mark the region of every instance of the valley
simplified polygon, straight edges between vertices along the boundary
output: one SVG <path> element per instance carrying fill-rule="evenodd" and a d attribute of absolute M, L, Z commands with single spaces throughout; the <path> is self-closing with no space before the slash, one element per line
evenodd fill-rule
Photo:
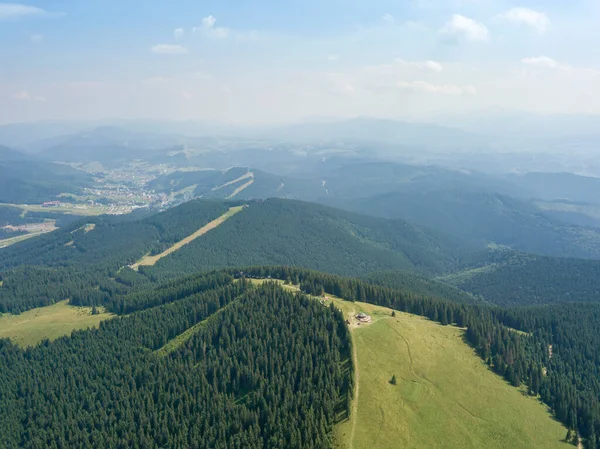
<path fill-rule="evenodd" d="M 48 147 L 26 153 L 0 147 L 0 232 L 0 421 L 10 429 L 7 447 L 43 447 L 64 440 L 81 447 L 189 447 L 335 447 L 339 449 L 378 447 L 470 447 L 559 448 L 573 442 L 594 449 L 600 444 L 598 364 L 600 309 L 600 232 L 596 178 L 570 173 L 509 171 L 430 165 L 428 161 L 445 159 L 416 144 L 423 132 L 438 132 L 462 142 L 465 155 L 483 143 L 480 138 L 451 129 L 363 118 L 318 126 L 297 126 L 279 140 L 274 130 L 251 136 L 202 137 L 149 134 L 117 127 L 102 127 L 40 144 Z M 55 419 L 57 385 L 61 385 L 60 409 L 66 418 L 59 427 Z M 380 142 L 359 140 L 372 127 L 381 130 Z M 441 152 L 439 136 L 429 136 Z M 486 154 L 475 165 L 485 166 Z"/>

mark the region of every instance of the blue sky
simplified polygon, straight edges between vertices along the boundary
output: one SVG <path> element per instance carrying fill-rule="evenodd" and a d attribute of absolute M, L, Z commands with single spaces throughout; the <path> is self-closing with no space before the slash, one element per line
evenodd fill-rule
<path fill-rule="evenodd" d="M 293 121 L 311 116 L 371 116 L 409 118 L 448 113 L 460 113 L 498 107 L 548 113 L 600 113 L 600 6 L 598 0 L 400 0 L 208 1 L 174 0 L 81 0 L 45 1 L 0 4 L 0 122 L 51 119 L 139 118 L 212 119 L 244 123 Z"/>

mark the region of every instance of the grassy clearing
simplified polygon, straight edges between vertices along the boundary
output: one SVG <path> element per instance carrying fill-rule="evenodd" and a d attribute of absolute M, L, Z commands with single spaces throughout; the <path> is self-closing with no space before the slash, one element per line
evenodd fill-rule
<path fill-rule="evenodd" d="M 139 266 L 153 266 L 161 259 L 178 250 L 185 245 L 189 243 L 213 229 L 214 229 L 231 217 L 242 210 L 246 206 L 238 206 L 236 207 L 232 207 L 223 215 L 204 226 L 194 233 L 182 240 L 178 242 L 160 254 L 153 256 L 147 255 L 138 262 L 130 267 L 133 269 L 138 271 Z"/>
<path fill-rule="evenodd" d="M 98 308 L 99 314 L 93 316 L 91 307 L 76 307 L 68 305 L 68 299 L 50 306 L 32 309 L 19 315 L 4 314 L 0 316 L 0 338 L 9 338 L 17 344 L 23 347 L 34 345 L 46 338 L 53 340 L 62 336 L 69 335 L 74 330 L 96 327 L 100 322 L 114 315 L 105 312 L 102 308 Z"/>
<path fill-rule="evenodd" d="M 475 276 L 480 274 L 492 272 L 498 268 L 500 264 L 492 263 L 490 264 L 476 268 L 468 269 L 443 276 L 435 278 L 436 281 L 446 282 L 452 285 L 457 285 L 470 279 Z"/>
<path fill-rule="evenodd" d="M 43 234 L 42 232 L 37 232 L 35 233 L 24 234 L 22 235 L 2 240 L 0 240 L 0 249 L 28 239 Z"/>
<path fill-rule="evenodd" d="M 107 207 L 105 206 L 98 206 L 76 205 L 64 203 L 64 206 L 54 207 L 44 207 L 40 205 L 12 204 L 0 203 L 0 205 L 7 206 L 11 206 L 20 208 L 25 212 L 42 212 L 61 213 L 74 215 L 89 216 L 101 215 L 106 213 Z"/>
<path fill-rule="evenodd" d="M 204 320 L 199 322 L 174 338 L 169 341 L 162 347 L 154 352 L 159 356 L 165 356 L 171 353 L 180 347 L 184 344 L 197 332 L 211 320 L 215 319 L 218 316 L 224 311 L 228 309 L 236 301 L 232 301 L 232 302 L 220 309 L 212 315 Z"/>
<path fill-rule="evenodd" d="M 561 441 L 567 430 L 552 418 L 543 404 L 511 386 L 489 370 L 463 340 L 464 331 L 455 327 L 443 326 L 420 317 L 397 312 L 393 319 L 390 310 L 362 303 L 350 303 L 333 299 L 347 316 L 363 310 L 374 318 L 373 324 L 354 327 L 352 333 L 356 353 L 358 394 L 354 401 L 354 413 L 350 420 L 340 424 L 336 429 L 338 448 L 412 448 L 435 447 L 460 448 L 540 448 L 569 447 Z M 389 384 L 393 375 L 397 378 L 397 386 Z"/>
<path fill-rule="evenodd" d="M 212 192 L 213 191 L 219 190 L 223 188 L 237 183 L 241 181 L 249 178 L 253 179 L 254 177 L 254 173 L 252 172 L 248 172 L 243 175 L 231 181 L 227 182 L 222 185 L 212 188 Z"/>
<path fill-rule="evenodd" d="M 225 198 L 229 199 L 233 198 L 248 187 L 254 183 L 254 178 L 253 176 L 250 180 L 245 183 L 234 190 L 230 195 Z"/>

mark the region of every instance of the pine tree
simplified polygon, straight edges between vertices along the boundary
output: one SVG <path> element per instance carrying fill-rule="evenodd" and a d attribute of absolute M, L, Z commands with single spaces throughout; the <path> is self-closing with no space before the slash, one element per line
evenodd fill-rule
<path fill-rule="evenodd" d="M 397 385 L 397 380 L 395 375 L 393 375 L 390 381 L 390 384 L 393 385 Z"/>

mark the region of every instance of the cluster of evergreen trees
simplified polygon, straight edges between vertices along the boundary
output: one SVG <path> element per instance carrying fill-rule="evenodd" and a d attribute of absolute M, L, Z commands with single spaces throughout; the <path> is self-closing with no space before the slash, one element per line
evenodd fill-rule
<path fill-rule="evenodd" d="M 243 282 L 230 282 L 224 286 L 202 291 L 188 290 L 189 295 L 179 299 L 172 297 L 163 304 L 102 323 L 99 329 L 76 332 L 71 336 L 23 350 L 5 340 L 0 340 L 0 414 L 1 440 L 3 447 L 48 448 L 70 447 L 143 448 L 167 447 L 206 448 L 325 448 L 331 446 L 333 424 L 347 415 L 348 392 L 351 388 L 350 341 L 341 313 L 302 296 L 297 296 L 274 285 L 255 287 Z M 155 352 L 182 332 L 209 317 L 188 340 L 165 351 Z"/>
<path fill-rule="evenodd" d="M 456 275 L 449 276 L 449 281 L 461 289 L 482 297 L 495 304 L 505 306 L 545 304 L 573 301 L 597 301 L 600 297 L 600 260 L 558 258 L 527 254 L 504 250 L 506 251 L 492 251 L 483 255 L 482 265 L 487 265 L 486 269 L 471 271 L 466 276 Z"/>

